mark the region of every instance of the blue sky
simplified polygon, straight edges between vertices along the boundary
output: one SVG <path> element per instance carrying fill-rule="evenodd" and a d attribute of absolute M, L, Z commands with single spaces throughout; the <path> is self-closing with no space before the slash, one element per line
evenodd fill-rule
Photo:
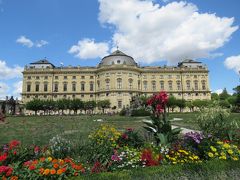
<path fill-rule="evenodd" d="M 209 66 L 210 73 L 210 84 L 212 91 L 220 90 L 226 87 L 229 92 L 232 92 L 232 88 L 239 84 L 240 56 L 240 48 L 239 44 L 240 36 L 239 27 L 240 23 L 239 0 L 189 0 L 185 1 L 171 0 L 142 0 L 80 0 L 0 0 L 0 98 L 10 95 L 18 96 L 21 93 L 22 69 L 25 65 L 45 57 L 58 67 L 62 63 L 66 65 L 96 66 L 103 56 L 111 52 L 118 45 L 121 50 L 135 58 L 142 65 L 165 65 L 163 64 L 175 65 L 184 58 L 191 58 L 200 60 Z"/>

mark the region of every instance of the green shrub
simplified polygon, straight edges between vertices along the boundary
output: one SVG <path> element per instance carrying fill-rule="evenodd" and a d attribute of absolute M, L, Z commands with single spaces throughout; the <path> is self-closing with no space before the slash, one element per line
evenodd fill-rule
<path fill-rule="evenodd" d="M 132 110 L 131 116 L 149 116 L 152 114 L 144 108 L 140 108 L 142 109 L 136 109 Z"/>

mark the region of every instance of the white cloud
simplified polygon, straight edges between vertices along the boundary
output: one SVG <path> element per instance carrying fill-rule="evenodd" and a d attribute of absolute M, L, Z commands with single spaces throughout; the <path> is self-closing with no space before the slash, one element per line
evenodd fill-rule
<path fill-rule="evenodd" d="M 0 82 L 0 99 L 5 99 L 8 94 L 9 87 L 6 83 L 2 82 Z"/>
<path fill-rule="evenodd" d="M 222 93 L 223 89 L 218 89 L 214 91 L 214 92 L 218 94 L 218 95 Z"/>
<path fill-rule="evenodd" d="M 224 62 L 225 66 L 229 69 L 233 69 L 235 72 L 239 74 L 240 72 L 240 55 L 236 56 L 232 56 L 227 58 L 226 59 Z"/>
<path fill-rule="evenodd" d="M 2 60 L 0 60 L 0 79 L 6 79 L 4 80 L 9 79 L 18 78 L 22 77 L 22 75 L 23 67 L 18 66 L 18 65 L 14 67 L 11 67 L 7 66 L 6 62 Z"/>
<path fill-rule="evenodd" d="M 39 40 L 41 41 L 37 41 L 35 44 L 36 47 L 41 47 L 48 44 L 48 42 L 44 40 Z"/>
<path fill-rule="evenodd" d="M 22 46 L 26 46 L 30 48 L 33 47 L 34 44 L 31 40 L 24 36 L 20 36 L 16 41 L 18 43 L 24 45 Z"/>
<path fill-rule="evenodd" d="M 102 42 L 98 43 L 93 39 L 82 39 L 84 40 L 80 40 L 77 45 L 73 45 L 68 52 L 72 54 L 75 54 L 75 56 L 81 59 L 84 59 L 102 57 L 108 54 L 109 48 L 109 47 L 108 43 Z"/>
<path fill-rule="evenodd" d="M 20 81 L 19 82 L 15 82 L 13 85 L 13 90 L 14 88 L 13 92 L 13 96 L 15 97 L 18 97 L 19 101 L 21 99 L 22 87 L 22 83 L 24 82 Z"/>
<path fill-rule="evenodd" d="M 239 27 L 233 26 L 234 18 L 219 17 L 214 14 L 204 13 L 200 13 L 194 4 L 185 2 L 172 2 L 162 6 L 149 0 L 133 0 L 129 1 L 125 0 L 112 1 L 108 0 L 99 0 L 100 5 L 99 20 L 103 25 L 111 28 L 112 26 L 114 31 L 112 39 L 114 47 L 119 46 L 121 50 L 136 58 L 136 60 L 140 62 L 149 63 L 167 60 L 169 64 L 177 63 L 179 61 L 185 58 L 199 58 L 210 57 L 212 53 L 217 53 L 214 51 L 223 46 L 231 37 L 232 33 L 236 31 Z"/>
<path fill-rule="evenodd" d="M 16 41 L 18 43 L 23 45 L 24 46 L 28 46 L 26 47 L 30 48 L 34 46 L 39 48 L 48 44 L 48 42 L 44 40 L 36 41 L 35 43 L 30 39 L 24 36 L 20 36 Z"/>

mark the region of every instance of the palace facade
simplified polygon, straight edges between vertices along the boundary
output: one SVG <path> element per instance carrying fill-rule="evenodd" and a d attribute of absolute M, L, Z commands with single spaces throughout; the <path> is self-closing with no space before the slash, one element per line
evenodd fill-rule
<path fill-rule="evenodd" d="M 129 105 L 132 97 L 138 95 L 144 95 L 149 96 L 162 90 L 166 91 L 169 95 L 173 95 L 177 98 L 182 98 L 186 100 L 205 99 L 210 99 L 211 95 L 209 84 L 208 75 L 209 72 L 206 66 L 200 62 L 192 60 L 185 60 L 178 64 L 178 66 L 139 66 L 131 56 L 125 54 L 118 50 L 103 58 L 97 67 L 84 67 L 80 66 L 74 67 L 70 66 L 66 67 L 57 67 L 45 59 L 32 63 L 25 67 L 23 73 L 23 78 L 22 101 L 25 103 L 35 98 L 44 99 L 56 100 L 64 98 L 78 98 L 84 101 L 93 100 L 97 101 L 102 100 L 109 99 L 111 103 L 111 107 L 115 107 L 119 110 Z"/>

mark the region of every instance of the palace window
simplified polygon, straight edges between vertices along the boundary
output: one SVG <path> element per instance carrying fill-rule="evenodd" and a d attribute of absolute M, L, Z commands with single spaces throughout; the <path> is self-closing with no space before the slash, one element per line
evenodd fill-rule
<path fill-rule="evenodd" d="M 81 91 L 85 91 L 85 82 L 81 82 Z"/>
<path fill-rule="evenodd" d="M 63 86 L 63 91 L 67 91 L 67 83 L 64 83 Z"/>
<path fill-rule="evenodd" d="M 55 83 L 54 86 L 54 92 L 58 92 L 58 83 Z"/>
<path fill-rule="evenodd" d="M 172 90 L 173 89 L 172 85 L 172 81 L 168 81 L 169 90 Z"/>
<path fill-rule="evenodd" d="M 163 79 L 165 77 L 162 75 L 160 75 L 160 79 Z"/>
<path fill-rule="evenodd" d="M 58 76 L 55 76 L 56 81 L 58 78 Z"/>
<path fill-rule="evenodd" d="M 146 92 L 147 89 L 147 81 L 144 81 L 143 83 L 143 87 Z"/>
<path fill-rule="evenodd" d="M 164 90 L 164 81 L 160 81 L 160 89 L 163 90 Z"/>
<path fill-rule="evenodd" d="M 196 79 L 194 82 L 194 89 L 197 90 L 198 90 L 198 81 Z"/>
<path fill-rule="evenodd" d="M 27 92 L 30 92 L 31 90 L 31 84 L 27 84 Z"/>
<path fill-rule="evenodd" d="M 72 83 L 72 91 L 76 91 L 76 83 Z"/>
<path fill-rule="evenodd" d="M 175 82 L 177 83 L 177 90 L 181 90 L 181 82 L 179 81 Z"/>
<path fill-rule="evenodd" d="M 190 80 L 187 80 L 186 83 L 186 89 L 189 90 L 191 89 L 191 85 Z"/>
<path fill-rule="evenodd" d="M 152 81 L 152 90 L 155 91 L 156 91 L 156 81 Z"/>
<path fill-rule="evenodd" d="M 48 90 L 48 84 L 46 83 L 44 83 L 44 92 L 47 92 Z"/>
<path fill-rule="evenodd" d="M 76 96 L 75 95 L 74 93 L 72 96 L 72 97 L 74 100 Z"/>
<path fill-rule="evenodd" d="M 117 89 L 121 89 L 122 87 L 122 80 L 123 79 L 119 78 L 117 80 Z"/>
<path fill-rule="evenodd" d="M 110 88 L 110 80 L 108 79 L 104 80 L 106 81 L 106 90 L 109 90 Z"/>
<path fill-rule="evenodd" d="M 140 80 L 138 80 L 138 90 L 140 90 Z"/>
<path fill-rule="evenodd" d="M 45 76 L 44 78 L 45 80 L 48 79 L 48 76 Z"/>
<path fill-rule="evenodd" d="M 72 76 L 72 79 L 76 79 L 76 76 Z"/>
<path fill-rule="evenodd" d="M 36 79 L 39 80 L 39 76 L 36 76 Z"/>
<path fill-rule="evenodd" d="M 152 79 L 155 79 L 155 75 L 152 75 Z"/>
<path fill-rule="evenodd" d="M 36 84 L 35 89 L 36 92 L 39 92 L 39 84 Z"/>
<path fill-rule="evenodd" d="M 180 75 L 177 75 L 176 78 L 179 79 L 180 79 Z"/>
<path fill-rule="evenodd" d="M 171 79 L 172 79 L 172 75 L 168 75 L 168 78 Z"/>
<path fill-rule="evenodd" d="M 94 76 L 90 76 L 90 79 L 94 79 Z"/>
<path fill-rule="evenodd" d="M 90 97 L 93 97 L 93 94 L 90 94 Z"/>
<path fill-rule="evenodd" d="M 64 76 L 65 81 L 67 78 L 67 76 Z"/>
<path fill-rule="evenodd" d="M 118 102 L 118 108 L 122 108 L 122 101 L 120 99 Z"/>
<path fill-rule="evenodd" d="M 81 76 L 81 79 L 85 79 L 85 76 Z"/>
<path fill-rule="evenodd" d="M 94 91 L 94 83 L 92 82 L 90 82 L 90 91 Z"/>
<path fill-rule="evenodd" d="M 97 85 L 99 91 L 100 89 L 100 81 L 97 81 Z"/>
<path fill-rule="evenodd" d="M 206 81 L 204 80 L 200 81 L 202 82 L 202 90 L 206 90 Z"/>
<path fill-rule="evenodd" d="M 26 78 L 30 80 L 31 78 L 31 76 L 29 76 Z"/>
<path fill-rule="evenodd" d="M 133 80 L 131 79 L 129 79 L 129 89 L 132 89 L 133 87 Z"/>

